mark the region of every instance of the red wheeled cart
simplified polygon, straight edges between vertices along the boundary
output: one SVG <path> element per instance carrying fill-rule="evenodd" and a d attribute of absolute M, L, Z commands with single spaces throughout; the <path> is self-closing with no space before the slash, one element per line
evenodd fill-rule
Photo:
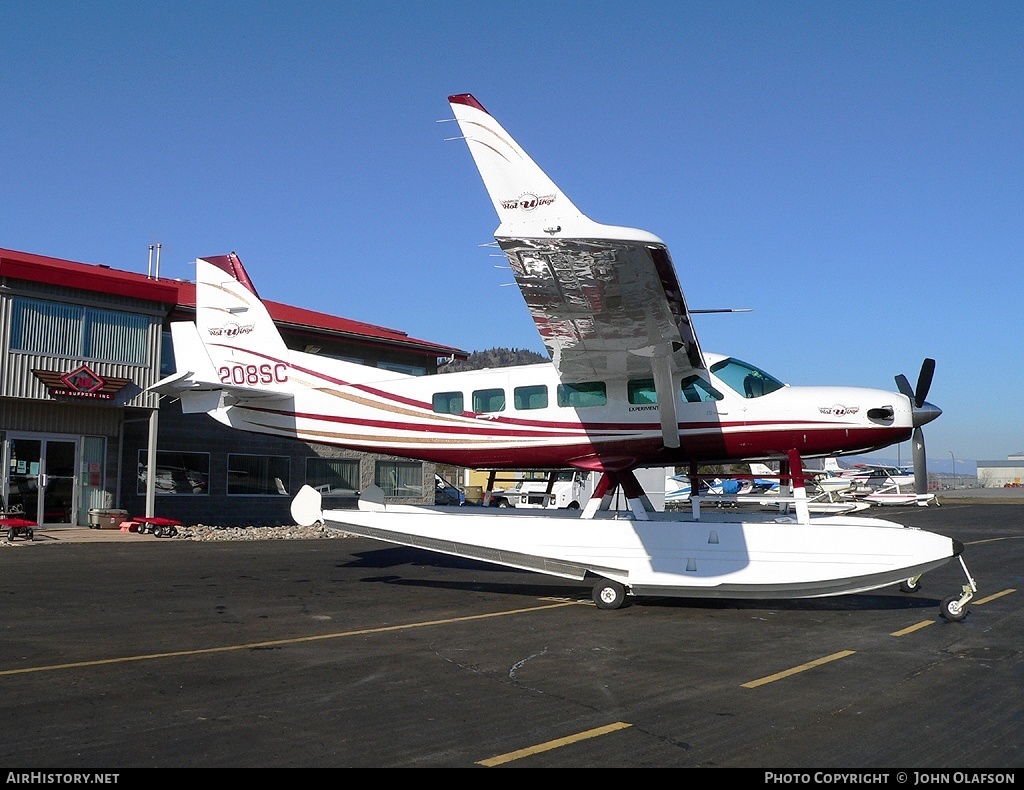
<path fill-rule="evenodd" d="M 20 536 L 30 541 L 34 541 L 34 530 L 37 526 L 36 522 L 17 516 L 4 516 L 0 518 L 0 535 L 5 530 L 8 541 L 13 541 Z"/>
<path fill-rule="evenodd" d="M 139 534 L 151 533 L 156 537 L 174 537 L 178 532 L 177 527 L 181 526 L 181 522 L 173 519 L 158 517 L 135 517 L 131 520 L 138 524 L 137 530 Z"/>

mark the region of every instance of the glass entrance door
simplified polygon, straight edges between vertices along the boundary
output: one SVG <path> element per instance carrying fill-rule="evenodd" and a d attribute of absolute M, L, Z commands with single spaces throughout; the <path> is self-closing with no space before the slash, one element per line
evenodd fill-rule
<path fill-rule="evenodd" d="M 78 441 L 74 439 L 8 436 L 7 489 L 7 510 L 24 513 L 24 517 L 35 521 L 40 526 L 72 525 L 75 521 L 75 506 Z"/>

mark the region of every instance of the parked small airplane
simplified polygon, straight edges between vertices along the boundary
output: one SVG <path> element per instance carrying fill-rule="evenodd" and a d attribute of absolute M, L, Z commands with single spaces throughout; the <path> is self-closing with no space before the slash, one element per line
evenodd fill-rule
<path fill-rule="evenodd" d="M 409 376 L 287 349 L 235 253 L 196 260 L 197 321 L 171 325 L 177 373 L 154 385 L 158 391 L 179 397 L 184 412 L 205 412 L 233 428 L 470 468 L 575 468 L 603 473 L 591 499 L 580 512 L 397 506 L 374 487 L 363 492 L 358 510 L 323 510 L 320 493 L 304 486 L 293 499 L 292 514 L 298 523 L 326 522 L 347 532 L 563 577 L 594 580 L 594 601 L 602 608 L 617 608 L 630 595 L 792 598 L 834 595 L 917 581 L 923 573 L 961 555 L 962 545 L 946 537 L 881 520 L 826 516 L 811 521 L 803 489 L 802 458 L 871 450 L 904 441 L 941 412 L 925 400 L 934 366 L 927 359 L 915 392 L 896 392 L 863 388 L 790 386 L 748 362 L 702 351 L 665 242 L 647 231 L 596 223 L 581 213 L 473 96 L 462 94 L 448 99 L 501 222 L 494 237 L 506 256 L 551 358 L 551 363 L 422 377 Z M 655 513 L 633 471 L 642 467 L 711 463 L 778 460 L 795 496 L 796 518 L 771 514 L 715 515 Z M 971 582 L 943 603 L 943 617 L 961 619 L 976 586 Z M 610 510 L 611 492 L 620 487 L 629 503 L 625 514 Z"/>

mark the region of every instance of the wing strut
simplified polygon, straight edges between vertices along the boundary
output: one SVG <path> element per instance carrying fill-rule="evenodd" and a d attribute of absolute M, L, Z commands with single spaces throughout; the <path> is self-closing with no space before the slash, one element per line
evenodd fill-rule
<path fill-rule="evenodd" d="M 615 472 L 606 472 L 602 474 L 589 501 L 580 515 L 580 519 L 594 519 L 598 511 L 610 509 L 612 495 L 617 487 L 621 487 L 633 519 L 639 521 L 647 521 L 655 510 L 652 503 L 631 469 L 626 469 Z"/>
<path fill-rule="evenodd" d="M 798 523 L 805 524 L 810 522 L 809 508 L 807 503 L 805 481 L 803 473 L 803 462 L 797 449 L 790 449 L 787 454 L 787 460 L 780 463 L 780 473 L 791 475 L 792 494 L 795 500 L 794 504 Z M 785 469 L 787 463 L 789 470 Z"/>
<path fill-rule="evenodd" d="M 660 416 L 661 426 L 664 446 L 668 448 L 680 448 L 680 438 L 676 406 L 677 398 L 672 384 L 673 380 L 671 358 L 667 355 L 654 355 L 651 360 Z"/>

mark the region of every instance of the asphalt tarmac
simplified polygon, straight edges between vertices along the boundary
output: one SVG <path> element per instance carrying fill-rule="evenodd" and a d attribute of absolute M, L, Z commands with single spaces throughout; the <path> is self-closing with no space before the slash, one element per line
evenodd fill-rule
<path fill-rule="evenodd" d="M 604 612 L 590 603 L 588 586 L 361 539 L 207 542 L 156 539 L 89 541 L 0 551 L 3 638 L 0 647 L 0 768 L 7 777 L 28 771 L 115 772 L 151 768 L 607 768 L 668 767 L 757 769 L 758 778 L 771 771 L 909 771 L 907 784 L 924 777 L 1009 776 L 1024 764 L 1024 506 L 948 502 L 940 507 L 882 509 L 871 514 L 949 535 L 966 544 L 964 559 L 979 588 L 965 620 L 953 623 L 939 617 L 941 599 L 959 592 L 967 577 L 956 560 L 926 576 L 916 595 L 891 590 L 806 601 L 696 601 L 642 598 L 626 608 Z"/>

